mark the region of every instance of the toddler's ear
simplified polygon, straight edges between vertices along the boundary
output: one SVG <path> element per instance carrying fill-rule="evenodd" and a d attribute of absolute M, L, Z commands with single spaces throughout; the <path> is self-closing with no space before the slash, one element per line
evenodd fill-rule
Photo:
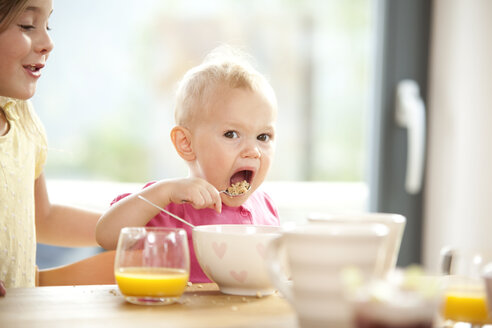
<path fill-rule="evenodd" d="M 187 161 L 193 161 L 196 157 L 193 150 L 191 143 L 191 134 L 188 129 L 181 126 L 175 126 L 171 131 L 170 136 L 175 148 L 178 153 L 183 159 Z"/>

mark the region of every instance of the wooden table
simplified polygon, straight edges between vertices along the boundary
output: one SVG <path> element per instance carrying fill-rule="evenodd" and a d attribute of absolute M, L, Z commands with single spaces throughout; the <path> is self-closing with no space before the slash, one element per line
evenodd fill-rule
<path fill-rule="evenodd" d="M 167 327 L 179 328 L 184 327 L 271 327 L 294 328 L 298 327 L 294 310 L 285 299 L 277 294 L 261 297 L 253 297 L 226 295 L 219 292 L 216 284 L 195 284 L 188 288 L 178 303 L 161 306 L 143 306 L 130 304 L 124 300 L 116 285 L 66 286 L 8 289 L 6 297 L 0 298 L 0 327 L 48 327 L 53 328 L 62 327 L 66 328 L 85 327 L 130 327 L 134 328 Z"/>

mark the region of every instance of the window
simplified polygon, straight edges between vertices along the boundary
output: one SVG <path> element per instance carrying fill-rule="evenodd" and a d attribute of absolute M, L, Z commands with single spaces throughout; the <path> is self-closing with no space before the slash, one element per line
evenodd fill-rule
<path fill-rule="evenodd" d="M 365 139 L 371 62 L 372 18 L 372 2 L 368 0 L 332 1 L 317 0 L 305 1 L 151 1 L 107 1 L 89 0 L 80 2 L 57 2 L 51 21 L 55 46 L 40 84 L 34 103 L 47 129 L 50 147 L 47 176 L 53 178 L 75 178 L 141 182 L 158 178 L 179 176 L 186 173 L 185 167 L 176 154 L 169 139 L 169 132 L 173 124 L 173 99 L 175 86 L 186 70 L 199 63 L 209 51 L 223 42 L 242 47 L 255 58 L 257 68 L 270 79 L 279 100 L 278 142 L 276 160 L 269 176 L 270 180 L 364 181 L 367 143 Z"/>
<path fill-rule="evenodd" d="M 258 69 L 268 77 L 277 94 L 279 106 L 277 155 L 269 176 L 269 181 L 298 181 L 294 194 L 281 183 L 273 190 L 287 194 L 282 199 L 286 214 L 280 217 L 303 218 L 304 212 L 289 207 L 294 199 L 310 210 L 318 210 L 315 204 L 331 202 L 336 206 L 354 210 L 365 210 L 368 196 L 366 174 L 368 162 L 367 145 L 370 85 L 372 66 L 374 13 L 372 0 L 307 0 L 303 1 L 219 0 L 208 1 L 190 0 L 87 0 L 85 1 L 57 1 L 50 23 L 55 46 L 38 87 L 34 105 L 46 127 L 50 146 L 46 174 L 48 179 L 64 179 L 99 180 L 142 183 L 151 180 L 185 175 L 188 171 L 169 140 L 169 132 L 174 123 L 173 110 L 175 85 L 188 69 L 201 62 L 208 52 L 222 43 L 239 46 L 254 57 Z M 68 196 L 84 201 L 99 194 L 84 188 L 65 190 L 69 184 L 52 184 L 59 192 L 50 194 L 53 201 Z M 306 181 L 316 181 L 314 187 L 305 185 Z M 320 181 L 332 184 L 333 188 L 326 188 Z M 109 205 L 110 198 L 99 201 Z M 43 256 L 43 246 L 37 254 Z M 303 191 L 316 190 L 310 195 Z"/>

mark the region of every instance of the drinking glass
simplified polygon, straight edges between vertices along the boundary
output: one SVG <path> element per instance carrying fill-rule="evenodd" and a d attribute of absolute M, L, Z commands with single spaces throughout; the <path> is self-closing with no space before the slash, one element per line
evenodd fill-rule
<path fill-rule="evenodd" d="M 457 327 L 457 324 L 466 323 L 473 327 L 481 327 L 492 323 L 492 319 L 488 312 L 485 285 L 482 276 L 485 263 L 492 258 L 489 252 L 470 250 L 460 250 L 449 248 L 444 248 L 441 252 L 442 271 L 446 275 L 446 288 L 444 294 L 442 313 L 442 317 L 450 326 Z"/>
<path fill-rule="evenodd" d="M 182 229 L 154 227 L 128 227 L 121 230 L 118 242 L 115 261 L 115 278 L 121 292 L 129 303 L 145 305 L 158 305 L 175 303 L 181 296 L 187 284 L 189 276 L 189 252 L 186 231 Z"/>

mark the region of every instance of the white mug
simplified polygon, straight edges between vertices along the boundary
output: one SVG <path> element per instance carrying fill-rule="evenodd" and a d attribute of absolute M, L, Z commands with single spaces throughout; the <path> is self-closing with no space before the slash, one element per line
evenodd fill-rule
<path fill-rule="evenodd" d="M 388 237 L 385 242 L 385 257 L 380 279 L 381 278 L 385 278 L 396 268 L 396 264 L 406 223 L 406 218 L 400 214 L 388 213 L 370 213 L 348 214 L 336 214 L 338 215 L 315 213 L 308 214 L 308 221 L 312 223 L 353 223 L 357 224 L 366 223 L 377 223 L 384 224 L 389 230 Z"/>
<path fill-rule="evenodd" d="M 280 237 L 273 239 L 267 247 L 266 259 L 273 284 L 295 308 L 297 314 L 300 327 L 350 327 L 350 309 L 348 301 L 344 298 L 344 289 L 341 279 L 341 271 L 350 267 L 355 267 L 369 279 L 380 272 L 383 263 L 384 241 L 388 234 L 388 228 L 381 224 L 310 224 L 286 228 Z M 290 280 L 287 276 L 288 271 L 290 275 Z"/>

